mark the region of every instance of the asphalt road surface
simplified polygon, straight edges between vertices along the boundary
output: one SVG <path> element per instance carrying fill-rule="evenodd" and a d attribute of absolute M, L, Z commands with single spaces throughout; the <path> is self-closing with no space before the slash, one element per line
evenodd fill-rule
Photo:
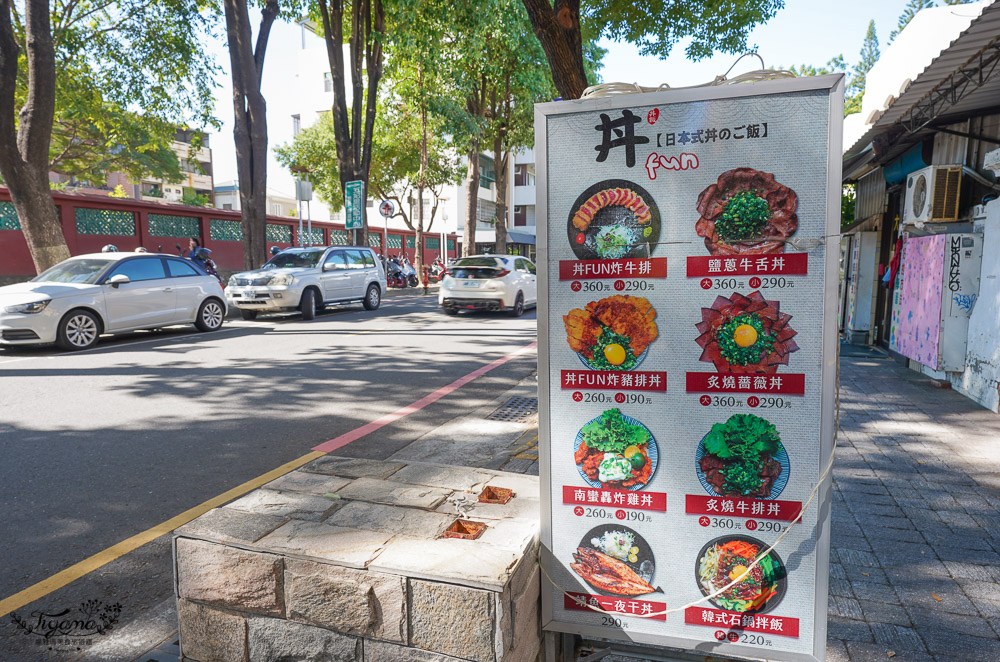
<path fill-rule="evenodd" d="M 379 311 L 367 312 L 359 306 L 334 309 L 307 323 L 297 316 L 228 322 L 219 333 L 202 334 L 184 326 L 107 340 L 87 352 L 65 354 L 51 348 L 0 350 L 0 601 L 88 557 L 309 452 L 311 448 L 406 405 L 536 340 L 534 310 L 518 319 L 495 314 L 467 313 L 449 318 L 439 311 L 433 296 L 386 299 Z M 172 595 L 169 535 L 164 536 L 15 611 L 25 621 L 35 612 L 54 613 L 92 599 L 121 604 L 121 623 L 136 619 Z M 535 354 L 528 351 L 431 405 L 344 447 L 338 454 L 384 458 L 427 431 L 499 396 L 535 368 Z M 0 660 L 66 659 L 66 652 L 50 652 L 5 616 L 0 619 Z"/>

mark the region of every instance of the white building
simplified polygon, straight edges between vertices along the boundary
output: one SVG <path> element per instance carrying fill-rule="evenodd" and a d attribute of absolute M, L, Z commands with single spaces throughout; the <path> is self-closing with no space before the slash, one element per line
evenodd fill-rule
<path fill-rule="evenodd" d="M 268 187 L 266 198 L 266 214 L 285 217 L 297 217 L 298 206 L 295 197 Z M 221 209 L 240 211 L 241 207 L 238 182 L 232 180 L 220 182 L 215 188 L 215 207 Z M 305 218 L 305 208 L 303 214 Z"/>

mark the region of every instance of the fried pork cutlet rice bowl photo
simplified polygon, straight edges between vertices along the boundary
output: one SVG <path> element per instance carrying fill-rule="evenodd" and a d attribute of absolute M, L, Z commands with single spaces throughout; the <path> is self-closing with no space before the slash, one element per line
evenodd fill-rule
<path fill-rule="evenodd" d="M 577 352 L 582 362 L 590 369 L 624 371 L 636 369 L 645 357 L 648 346 L 658 338 L 658 329 L 655 322 L 656 312 L 646 298 L 626 295 L 614 295 L 588 304 L 582 309 L 572 309 L 563 317 L 568 343 L 573 351 Z"/>

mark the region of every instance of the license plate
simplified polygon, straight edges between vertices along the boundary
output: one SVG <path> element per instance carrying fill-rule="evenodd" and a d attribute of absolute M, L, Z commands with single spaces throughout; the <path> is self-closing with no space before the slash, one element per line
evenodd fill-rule
<path fill-rule="evenodd" d="M 478 288 L 480 285 L 480 283 L 476 281 L 472 280 L 467 280 L 463 282 L 463 287 Z"/>

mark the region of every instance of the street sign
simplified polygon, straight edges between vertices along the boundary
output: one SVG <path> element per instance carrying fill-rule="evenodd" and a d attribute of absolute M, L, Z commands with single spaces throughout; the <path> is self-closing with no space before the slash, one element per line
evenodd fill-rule
<path fill-rule="evenodd" d="M 345 225 L 346 229 L 359 229 L 363 228 L 363 214 L 365 203 L 365 187 L 363 181 L 358 180 L 345 183 L 345 200 L 346 220 Z"/>
<path fill-rule="evenodd" d="M 828 237 L 839 235 L 843 75 L 822 76 L 539 104 L 535 110 L 538 234 L 539 438 L 542 503 L 543 629 L 618 641 L 624 655 L 631 642 L 744 658 L 805 662 L 825 660 L 830 541 L 831 467 L 835 430 L 838 254 Z"/>
<path fill-rule="evenodd" d="M 380 214 L 386 218 L 393 216 L 395 212 L 395 204 L 390 200 L 383 200 L 379 206 L 379 210 Z"/>

